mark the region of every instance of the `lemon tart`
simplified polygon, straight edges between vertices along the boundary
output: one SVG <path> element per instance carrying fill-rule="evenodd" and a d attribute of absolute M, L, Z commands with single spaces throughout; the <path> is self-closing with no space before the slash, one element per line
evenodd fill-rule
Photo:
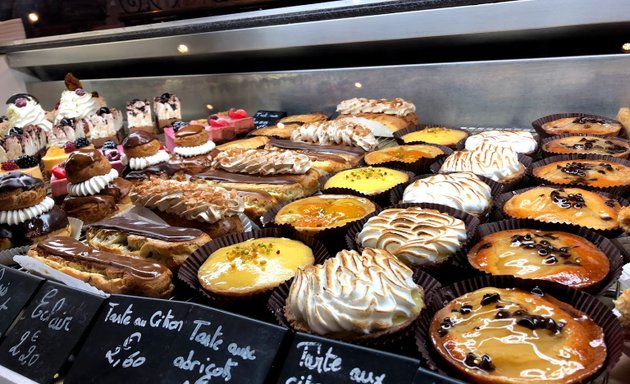
<path fill-rule="evenodd" d="M 409 143 L 422 142 L 432 144 L 437 144 L 455 148 L 460 141 L 466 139 L 469 135 L 466 131 L 458 129 L 443 127 L 429 127 L 424 129 L 408 133 L 402 136 L 403 143 Z"/>
<path fill-rule="evenodd" d="M 406 145 L 400 146 L 390 147 L 368 153 L 365 155 L 364 160 L 368 165 L 376 165 L 391 162 L 397 162 L 412 163 L 425 158 L 432 159 L 445 153 L 438 147 L 429 145 Z"/>
<path fill-rule="evenodd" d="M 343 171 L 336 174 L 327 180 L 324 186 L 324 190 L 335 188 L 343 188 L 353 190 L 368 196 L 374 196 L 387 191 L 400 184 L 405 183 L 410 179 L 407 173 L 383 167 L 363 167 Z"/>

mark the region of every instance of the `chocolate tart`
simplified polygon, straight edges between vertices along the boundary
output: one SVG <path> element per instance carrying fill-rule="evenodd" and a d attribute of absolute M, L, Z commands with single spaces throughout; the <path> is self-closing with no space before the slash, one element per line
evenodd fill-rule
<path fill-rule="evenodd" d="M 533 121 L 532 126 L 542 138 L 550 136 L 569 134 L 589 134 L 609 136 L 617 136 L 621 130 L 622 126 L 620 122 L 603 116 L 580 113 L 562 113 L 542 117 Z"/>
<path fill-rule="evenodd" d="M 567 186 L 576 186 L 613 193 L 623 194 L 630 189 L 630 161 L 607 156 L 587 155 L 578 158 L 568 155 L 550 157 L 534 163 L 528 168 L 528 172 L 538 183 Z"/>
<path fill-rule="evenodd" d="M 449 147 L 438 145 L 418 144 L 412 145 L 404 145 L 388 147 L 370 152 L 365 155 L 363 159 L 364 163 L 370 166 L 380 166 L 408 171 L 415 173 L 422 173 L 426 172 L 435 160 L 449 155 L 452 151 Z"/>
<path fill-rule="evenodd" d="M 394 137 L 399 144 L 433 144 L 442 145 L 454 149 L 462 149 L 466 140 L 471 134 L 462 128 L 451 127 L 442 125 L 428 124 L 421 124 L 416 126 L 404 129 L 394 132 Z"/>
<path fill-rule="evenodd" d="M 622 328 L 611 310 L 596 298 L 584 292 L 551 282 L 519 279 L 509 276 L 482 276 L 456 283 L 434 291 L 430 295 L 427 309 L 422 315 L 416 330 L 416 345 L 430 367 L 442 374 L 478 383 L 582 383 L 594 381 L 611 370 L 621 356 L 623 345 Z"/>
<path fill-rule="evenodd" d="M 578 135 L 561 135 L 549 137 L 544 140 L 541 147 L 544 154 L 549 155 L 594 155 L 611 156 L 617 158 L 627 158 L 630 154 L 630 142 L 620 138 L 607 136 L 580 134 Z"/>

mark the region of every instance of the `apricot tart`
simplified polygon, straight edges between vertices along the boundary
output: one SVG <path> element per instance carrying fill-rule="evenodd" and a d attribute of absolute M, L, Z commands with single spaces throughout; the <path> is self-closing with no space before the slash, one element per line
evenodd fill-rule
<path fill-rule="evenodd" d="M 630 167 L 616 162 L 601 160 L 579 159 L 581 160 L 566 160 L 553 162 L 533 168 L 532 172 L 533 176 L 544 180 L 554 184 L 560 184 L 583 185 L 600 188 L 615 187 L 630 185 Z"/>
<path fill-rule="evenodd" d="M 595 373 L 604 363 L 607 353 L 603 330 L 586 314 L 546 294 L 541 296 L 518 289 L 503 289 L 487 287 L 463 295 L 453 300 L 435 314 L 430 324 L 429 331 L 432 344 L 442 358 L 469 381 L 481 383 L 528 383 L 533 384 L 582 382 Z"/>
<path fill-rule="evenodd" d="M 614 120 L 588 116 L 574 116 L 572 117 L 564 117 L 542 124 L 542 128 L 546 133 L 551 135 L 570 134 L 591 134 L 611 136 L 617 136 L 622 127 L 620 123 Z"/>
<path fill-rule="evenodd" d="M 485 236 L 468 251 L 468 260 L 473 267 L 481 271 L 496 275 L 511 275 L 522 278 L 549 280 L 576 288 L 587 288 L 595 285 L 604 280 L 609 271 L 610 265 L 607 256 L 592 243 L 582 237 L 565 232 L 557 231 L 545 231 L 534 229 L 514 229 L 496 232 Z"/>
<path fill-rule="evenodd" d="M 408 133 L 402 136 L 401 138 L 404 143 L 409 143 L 422 142 L 432 144 L 437 144 L 455 148 L 460 141 L 466 139 L 469 135 L 466 131 L 454 128 L 440 127 L 429 127 L 424 129 Z"/>
<path fill-rule="evenodd" d="M 608 137 L 588 136 L 566 136 L 556 138 L 545 142 L 542 148 L 545 152 L 559 154 L 586 154 L 603 155 L 621 158 L 627 158 L 630 153 L 630 145 L 627 141 L 620 139 Z"/>
<path fill-rule="evenodd" d="M 342 171 L 334 175 L 325 182 L 324 189 L 341 188 L 353 190 L 368 196 L 376 196 L 408 181 L 410 176 L 407 173 L 383 167 L 363 167 Z"/>
<path fill-rule="evenodd" d="M 618 211 L 622 208 L 617 200 L 607 198 L 597 193 L 577 188 L 535 187 L 517 194 L 508 199 L 503 206 L 503 212 L 513 218 L 531 219 L 543 222 L 554 223 L 571 224 L 598 230 L 615 230 L 619 228 L 618 220 Z"/>
<path fill-rule="evenodd" d="M 349 223 L 363 218 L 376 210 L 375 204 L 369 200 L 365 198 L 348 195 L 318 195 L 291 202 L 280 209 L 275 217 L 274 222 L 279 225 L 286 224 L 290 225 L 300 232 L 311 234 L 315 234 L 324 230 L 337 227 L 341 227 Z"/>
<path fill-rule="evenodd" d="M 364 160 L 368 165 L 376 165 L 391 162 L 397 162 L 412 163 L 424 158 L 432 159 L 445 153 L 438 147 L 429 145 L 406 145 L 400 146 L 390 147 L 368 153 L 365 155 Z"/>
<path fill-rule="evenodd" d="M 266 237 L 262 238 L 251 239 L 221 248 L 212 253 L 198 270 L 198 279 L 204 289 L 215 294 L 229 296 L 245 296 L 264 292 L 274 288 L 295 275 L 297 269 L 314 264 L 314 256 L 311 249 L 301 242 L 285 238 Z"/>

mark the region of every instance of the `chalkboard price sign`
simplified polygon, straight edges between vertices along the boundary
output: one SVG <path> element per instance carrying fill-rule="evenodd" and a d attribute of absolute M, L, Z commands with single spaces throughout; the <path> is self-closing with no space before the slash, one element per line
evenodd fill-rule
<path fill-rule="evenodd" d="M 256 129 L 275 125 L 279 119 L 287 116 L 287 113 L 282 111 L 266 111 L 262 110 L 256 112 L 253 117 L 254 121 L 254 125 Z"/>
<path fill-rule="evenodd" d="M 281 371 L 277 384 L 319 384 L 330 383 L 399 384 L 410 384 L 414 378 L 420 361 L 409 358 L 310 335 L 301 333 L 296 333 Z"/>
<path fill-rule="evenodd" d="M 0 338 L 2 337 L 31 297 L 35 292 L 43 280 L 37 277 L 4 266 L 0 266 Z"/>
<path fill-rule="evenodd" d="M 42 286 L 20 316 L 15 325 L 0 344 L 0 364 L 20 374 L 40 383 L 52 382 L 56 373 L 60 371 L 101 305 L 103 298 L 56 283 L 47 281 Z"/>

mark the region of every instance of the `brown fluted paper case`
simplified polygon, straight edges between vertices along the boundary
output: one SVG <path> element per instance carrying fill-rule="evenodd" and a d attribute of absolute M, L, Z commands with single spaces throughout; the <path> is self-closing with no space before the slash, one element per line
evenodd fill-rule
<path fill-rule="evenodd" d="M 609 307 L 590 294 L 558 284 L 539 280 L 528 280 L 520 279 L 510 276 L 479 276 L 437 289 L 431 292 L 428 299 L 428 306 L 416 324 L 415 337 L 418 350 L 427 362 L 430 369 L 451 377 L 459 377 L 458 373 L 449 366 L 433 348 L 429 327 L 435 313 L 442 308 L 449 302 L 465 294 L 485 287 L 508 288 L 517 288 L 529 291 L 538 287 L 545 295 L 549 295 L 573 307 L 589 316 L 604 332 L 607 356 L 602 368 L 584 382 L 592 383 L 596 381 L 611 371 L 621 356 L 623 347 L 623 333 L 620 323 Z"/>

